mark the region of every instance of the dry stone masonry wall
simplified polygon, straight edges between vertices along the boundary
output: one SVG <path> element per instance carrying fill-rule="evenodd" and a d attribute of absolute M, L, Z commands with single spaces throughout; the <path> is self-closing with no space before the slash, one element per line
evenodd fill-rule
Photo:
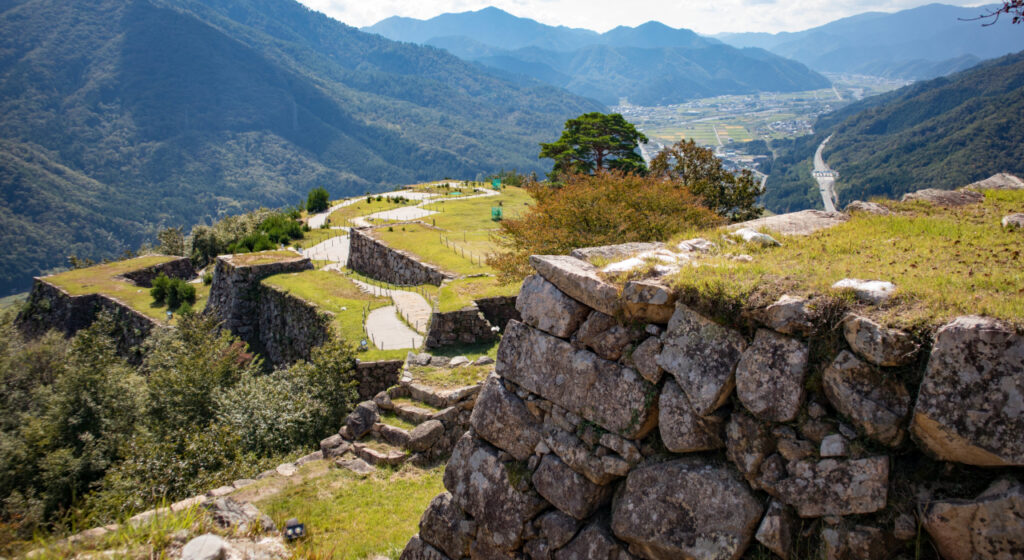
<path fill-rule="evenodd" d="M 1024 336 L 998 321 L 980 317 L 958 317 L 925 342 L 852 313 L 837 323 L 812 300 L 785 296 L 772 306 L 747 312 L 733 324 L 722 324 L 679 302 L 658 284 L 633 283 L 622 292 L 602 280 L 588 263 L 571 257 L 533 257 L 536 274 L 525 281 L 517 302 L 522 319 L 510 321 L 500 344 L 495 372 L 485 381 L 470 419 L 471 429 L 457 441 L 445 473 L 446 492 L 436 497 L 421 518 L 419 532 L 404 549 L 402 559 L 514 558 L 555 559 L 730 559 L 770 553 L 782 558 L 877 559 L 913 556 L 920 525 L 945 559 L 1010 559 L 1024 556 L 1024 486 Z"/>
<path fill-rule="evenodd" d="M 206 311 L 213 314 L 221 320 L 226 328 L 254 348 L 261 349 L 260 328 L 260 281 L 270 275 L 313 269 L 312 261 L 297 254 L 295 258 L 268 263 L 250 266 L 234 262 L 240 258 L 245 258 L 249 255 L 228 255 L 217 257 L 210 294 Z"/>
<path fill-rule="evenodd" d="M 29 337 L 36 337 L 53 328 L 69 336 L 91 325 L 99 313 L 106 312 L 111 314 L 118 329 L 117 339 L 119 352 L 133 361 L 139 360 L 138 349 L 153 329 L 161 327 L 159 322 L 106 295 L 96 294 L 73 296 L 42 278 L 36 278 L 26 306 L 19 314 L 16 320 L 17 327 Z"/>
<path fill-rule="evenodd" d="M 503 331 L 510 320 L 519 320 L 519 314 L 515 307 L 516 297 L 505 297 L 482 298 L 461 310 L 449 312 L 435 312 L 431 316 L 425 344 L 431 349 L 455 345 L 485 343 L 492 342 L 497 339 L 499 331 Z"/>
<path fill-rule="evenodd" d="M 380 281 L 406 286 L 428 284 L 440 286 L 444 280 L 453 278 L 453 276 L 432 265 L 422 262 L 406 252 L 391 248 L 371 236 L 372 228 L 352 228 L 349 236 L 350 242 L 348 266 L 354 270 Z"/>
<path fill-rule="evenodd" d="M 259 288 L 258 330 L 260 345 L 264 352 L 264 356 L 273 364 L 291 363 L 300 360 L 309 360 L 313 349 L 330 340 L 333 313 L 321 310 L 313 304 L 277 288 L 261 284 Z"/>

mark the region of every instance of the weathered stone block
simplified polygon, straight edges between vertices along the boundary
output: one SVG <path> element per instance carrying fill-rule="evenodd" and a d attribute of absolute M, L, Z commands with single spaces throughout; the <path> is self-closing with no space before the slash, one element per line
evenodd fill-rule
<path fill-rule="evenodd" d="M 670 320 L 675 308 L 676 297 L 670 288 L 653 281 L 630 281 L 624 286 L 622 296 L 626 317 L 632 320 L 650 323 L 664 324 Z"/>
<path fill-rule="evenodd" d="M 496 369 L 498 375 L 606 429 L 631 439 L 641 438 L 653 428 L 656 422 L 656 388 L 631 369 L 601 358 L 586 350 L 576 350 L 567 342 L 515 321 L 511 321 L 499 348 Z"/>
<path fill-rule="evenodd" d="M 555 552 L 554 560 L 629 560 L 633 557 L 625 550 L 625 546 L 617 541 L 612 534 L 606 518 L 602 517 L 582 529 L 571 542 Z"/>
<path fill-rule="evenodd" d="M 419 527 L 420 531 L 419 535 L 422 540 L 442 551 L 450 558 L 458 559 L 469 555 L 470 545 L 476 532 L 476 523 L 467 517 L 465 513 L 455 504 L 451 494 L 446 492 L 435 497 L 430 503 L 420 520 Z"/>
<path fill-rule="evenodd" d="M 796 527 L 796 521 L 790 510 L 783 503 L 772 499 L 754 537 L 759 542 L 784 560 L 788 560 L 792 551 L 793 537 Z"/>
<path fill-rule="evenodd" d="M 582 324 L 573 339 L 593 350 L 599 357 L 613 361 L 618 360 L 627 346 L 640 337 L 642 333 L 621 325 L 612 317 L 600 312 L 593 311 Z"/>
<path fill-rule="evenodd" d="M 659 401 L 659 429 L 663 443 L 669 451 L 677 453 L 687 453 L 724 447 L 724 418 L 714 415 L 703 418 L 695 414 L 685 394 L 673 379 L 668 379 L 663 387 Z"/>
<path fill-rule="evenodd" d="M 505 388 L 497 375 L 490 375 L 485 381 L 483 389 L 478 398 L 470 420 L 478 435 L 499 448 L 508 452 L 519 461 L 527 460 L 542 437 L 541 425 L 535 416 L 530 413 L 522 399 Z"/>
<path fill-rule="evenodd" d="M 418 425 L 408 432 L 409 437 L 406 445 L 412 452 L 426 452 L 440 440 L 444 434 L 445 430 L 444 424 L 440 421 L 436 419 L 431 419 Z"/>
<path fill-rule="evenodd" d="M 371 401 L 364 401 L 358 405 L 349 415 L 346 420 L 346 424 L 353 439 L 358 439 L 362 437 L 372 429 L 373 425 L 379 421 L 379 408 Z"/>
<path fill-rule="evenodd" d="M 736 369 L 736 382 L 737 394 L 744 406 L 757 417 L 776 422 L 787 422 L 793 420 L 798 413 L 805 394 L 804 383 L 806 377 L 809 352 L 807 344 L 797 339 L 766 329 L 759 329 L 752 344 L 746 349 Z"/>
<path fill-rule="evenodd" d="M 763 506 L 729 466 L 697 458 L 685 458 L 641 467 L 631 471 L 613 505 L 612 526 L 615 536 L 631 544 L 631 548 L 653 560 L 684 558 L 737 559 L 745 551 L 761 518 Z"/>
<path fill-rule="evenodd" d="M 900 330 L 887 328 L 865 317 L 851 314 L 843 320 L 843 330 L 845 338 L 854 352 L 869 362 L 879 366 L 897 366 L 909 363 L 915 359 L 919 346 L 908 333 Z"/>
<path fill-rule="evenodd" d="M 564 293 L 591 308 L 612 316 L 617 316 L 621 308 L 617 287 L 599 278 L 597 268 L 587 262 L 569 256 L 553 255 L 531 255 L 530 264 L 538 273 Z"/>
<path fill-rule="evenodd" d="M 941 459 L 982 466 L 1024 466 L 1024 374 L 1024 336 L 1018 335 L 1011 327 L 993 319 L 968 316 L 958 318 L 941 328 L 937 333 L 914 411 L 911 431 L 925 448 Z"/>
<path fill-rule="evenodd" d="M 567 338 L 575 331 L 590 312 L 589 308 L 570 297 L 539 275 L 534 274 L 524 281 L 516 302 L 516 308 L 521 314 L 522 322 L 558 337 Z"/>
<path fill-rule="evenodd" d="M 400 557 L 400 560 L 451 560 L 450 558 L 432 546 L 421 539 L 418 535 L 414 535 L 407 544 Z"/>
<path fill-rule="evenodd" d="M 698 415 L 706 417 L 725 402 L 735 385 L 734 371 L 747 343 L 739 332 L 722 326 L 698 314 L 682 304 L 677 304 L 676 309 L 662 338 L 663 348 L 657 359 L 657 364 L 675 377 Z"/>
<path fill-rule="evenodd" d="M 795 507 L 799 516 L 804 517 L 840 516 L 871 513 L 883 509 L 887 502 L 889 459 L 885 456 L 843 461 L 832 459 L 825 459 L 818 462 L 801 460 L 790 467 L 790 476 L 774 484 L 768 491 L 784 502 Z"/>
<path fill-rule="evenodd" d="M 872 366 L 862 361 L 844 349 L 825 371 L 823 377 L 823 389 L 830 402 L 841 413 L 847 417 L 869 437 L 888 445 L 895 446 L 901 443 L 905 434 L 903 426 L 909 411 L 910 396 L 903 384 L 890 376 L 886 376 Z"/>
<path fill-rule="evenodd" d="M 750 483 L 756 487 L 756 482 L 761 464 L 774 448 L 774 442 L 767 426 L 763 423 L 742 412 L 735 412 L 731 416 L 726 429 L 726 455 Z"/>
<path fill-rule="evenodd" d="M 926 507 L 923 517 L 923 526 L 931 536 L 943 558 L 950 560 L 998 560 L 1022 557 L 1024 548 L 1024 485 L 1004 479 L 998 481 L 974 500 L 949 500 L 934 502 Z"/>
<path fill-rule="evenodd" d="M 539 494 L 560 510 L 580 520 L 586 519 L 610 497 L 612 487 L 595 484 L 582 475 L 572 470 L 554 454 L 545 455 L 532 477 L 532 481 Z"/>
<path fill-rule="evenodd" d="M 581 523 L 571 516 L 557 509 L 539 516 L 535 522 L 544 538 L 552 549 L 558 549 L 570 541 L 576 535 Z"/>
<path fill-rule="evenodd" d="M 651 336 L 638 345 L 632 354 L 632 360 L 637 370 L 645 379 L 654 384 L 658 384 L 662 377 L 664 370 L 657 364 L 657 358 L 662 350 L 662 344 L 660 338 L 655 336 Z"/>
<path fill-rule="evenodd" d="M 504 550 L 513 550 L 521 545 L 523 525 L 549 505 L 532 490 L 521 491 L 510 479 L 510 470 L 516 471 L 514 466 L 508 466 L 499 459 L 500 451 L 486 442 L 467 433 L 457 443 L 445 471 L 444 483 L 461 509 L 471 515 L 481 529 L 486 530 L 494 544 Z"/>

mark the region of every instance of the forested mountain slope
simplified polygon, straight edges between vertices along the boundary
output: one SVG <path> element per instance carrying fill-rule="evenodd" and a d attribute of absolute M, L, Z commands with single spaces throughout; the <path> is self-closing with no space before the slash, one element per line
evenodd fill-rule
<path fill-rule="evenodd" d="M 926 188 L 953 189 L 1001 172 L 1024 175 L 1024 52 L 985 62 L 969 70 L 945 77 L 918 83 L 855 103 L 819 118 L 815 125 L 815 136 L 798 139 L 779 148 L 764 201 L 772 211 L 791 211 L 817 205 L 817 190 L 810 176 L 810 159 L 821 139 L 833 135 L 823 152 L 826 163 L 840 174 L 836 187 L 840 209 L 853 200 L 875 197 L 899 198 L 902 194 Z"/>
<path fill-rule="evenodd" d="M 31 276 L 64 264 L 67 254 L 93 258 L 112 257 L 149 239 L 159 227 L 189 225 L 261 205 L 280 206 L 297 202 L 310 188 L 323 184 L 334 197 L 377 190 L 400 183 L 446 176 L 471 177 L 503 168 L 544 171 L 536 156 L 538 142 L 557 136 L 566 118 L 602 108 L 599 103 L 529 80 L 509 81 L 438 49 L 398 43 L 359 31 L 288 0 L 12 0 L 0 4 L 0 241 L 7 248 L 0 257 L 0 293 L 24 290 Z"/>

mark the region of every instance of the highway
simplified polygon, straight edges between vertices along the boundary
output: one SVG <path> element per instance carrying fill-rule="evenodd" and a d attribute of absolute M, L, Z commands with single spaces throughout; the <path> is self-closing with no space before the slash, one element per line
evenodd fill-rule
<path fill-rule="evenodd" d="M 822 153 L 826 143 L 832 138 L 830 134 L 818 147 L 815 153 L 814 160 L 814 169 L 813 173 L 814 177 L 818 183 L 825 210 L 831 212 L 836 212 L 835 202 L 836 198 L 834 190 L 834 185 L 835 179 L 838 175 L 826 165 L 823 159 Z"/>

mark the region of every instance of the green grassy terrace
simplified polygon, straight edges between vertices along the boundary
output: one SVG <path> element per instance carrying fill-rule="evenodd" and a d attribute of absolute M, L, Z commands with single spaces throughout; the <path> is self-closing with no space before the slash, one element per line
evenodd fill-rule
<path fill-rule="evenodd" d="M 273 519 L 281 527 L 288 518 L 296 517 L 306 525 L 307 537 L 293 544 L 293 557 L 346 560 L 381 556 L 397 558 L 410 538 L 417 532 L 420 517 L 432 498 L 443 491 L 443 467 L 423 471 L 408 465 L 398 470 L 380 469 L 364 479 L 344 469 L 328 468 L 329 461 L 318 461 L 303 466 L 298 474 L 285 482 L 287 486 L 265 499 L 254 500 L 254 504 Z"/>
<path fill-rule="evenodd" d="M 76 296 L 94 294 L 101 294 L 111 297 L 152 318 L 166 321 L 167 304 L 155 304 L 148 288 L 136 286 L 117 276 L 130 272 L 171 261 L 180 257 L 152 255 L 97 265 L 90 267 L 71 270 L 47 277 L 47 281 L 63 289 L 71 295 Z M 209 294 L 209 287 L 200 283 L 194 285 L 196 289 L 196 301 L 192 309 L 197 312 L 204 308 Z"/>
<path fill-rule="evenodd" d="M 1024 325 L 1024 258 L 1024 233 L 1002 228 L 1000 222 L 1006 214 L 1024 211 L 1024 191 L 989 190 L 982 203 L 951 209 L 918 202 L 877 201 L 895 212 L 887 217 L 856 212 L 847 223 L 804 237 L 776 236 L 784 246 L 762 249 L 747 245 L 732 246 L 721 243 L 719 253 L 695 268 L 687 267 L 671 279 L 672 286 L 682 293 L 697 294 L 742 306 L 756 299 L 764 302 L 785 293 L 828 294 L 833 283 L 845 277 L 892 281 L 897 287 L 896 297 L 886 305 L 866 311 L 889 324 L 907 328 L 935 326 L 963 314 L 985 315 Z M 753 262 L 745 263 L 729 259 L 740 252 L 753 255 Z M 722 232 L 704 232 L 705 237 L 716 241 Z"/>
<path fill-rule="evenodd" d="M 493 297 L 506 296 L 512 296 L 518 294 L 521 283 L 499 284 L 494 277 L 485 277 L 463 278 L 454 280 L 443 286 L 440 291 L 440 299 L 439 306 L 440 312 L 456 311 L 470 305 L 474 300 Z"/>
<path fill-rule="evenodd" d="M 364 336 L 363 322 L 365 313 L 391 304 L 390 299 L 361 292 L 355 284 L 346 276 L 332 271 L 308 270 L 303 272 L 278 274 L 264 279 L 263 283 L 299 297 L 335 314 L 334 327 L 338 335 L 357 345 Z M 357 355 L 360 360 L 372 361 L 404 358 L 408 350 L 376 350 L 372 345 L 370 349 Z"/>

